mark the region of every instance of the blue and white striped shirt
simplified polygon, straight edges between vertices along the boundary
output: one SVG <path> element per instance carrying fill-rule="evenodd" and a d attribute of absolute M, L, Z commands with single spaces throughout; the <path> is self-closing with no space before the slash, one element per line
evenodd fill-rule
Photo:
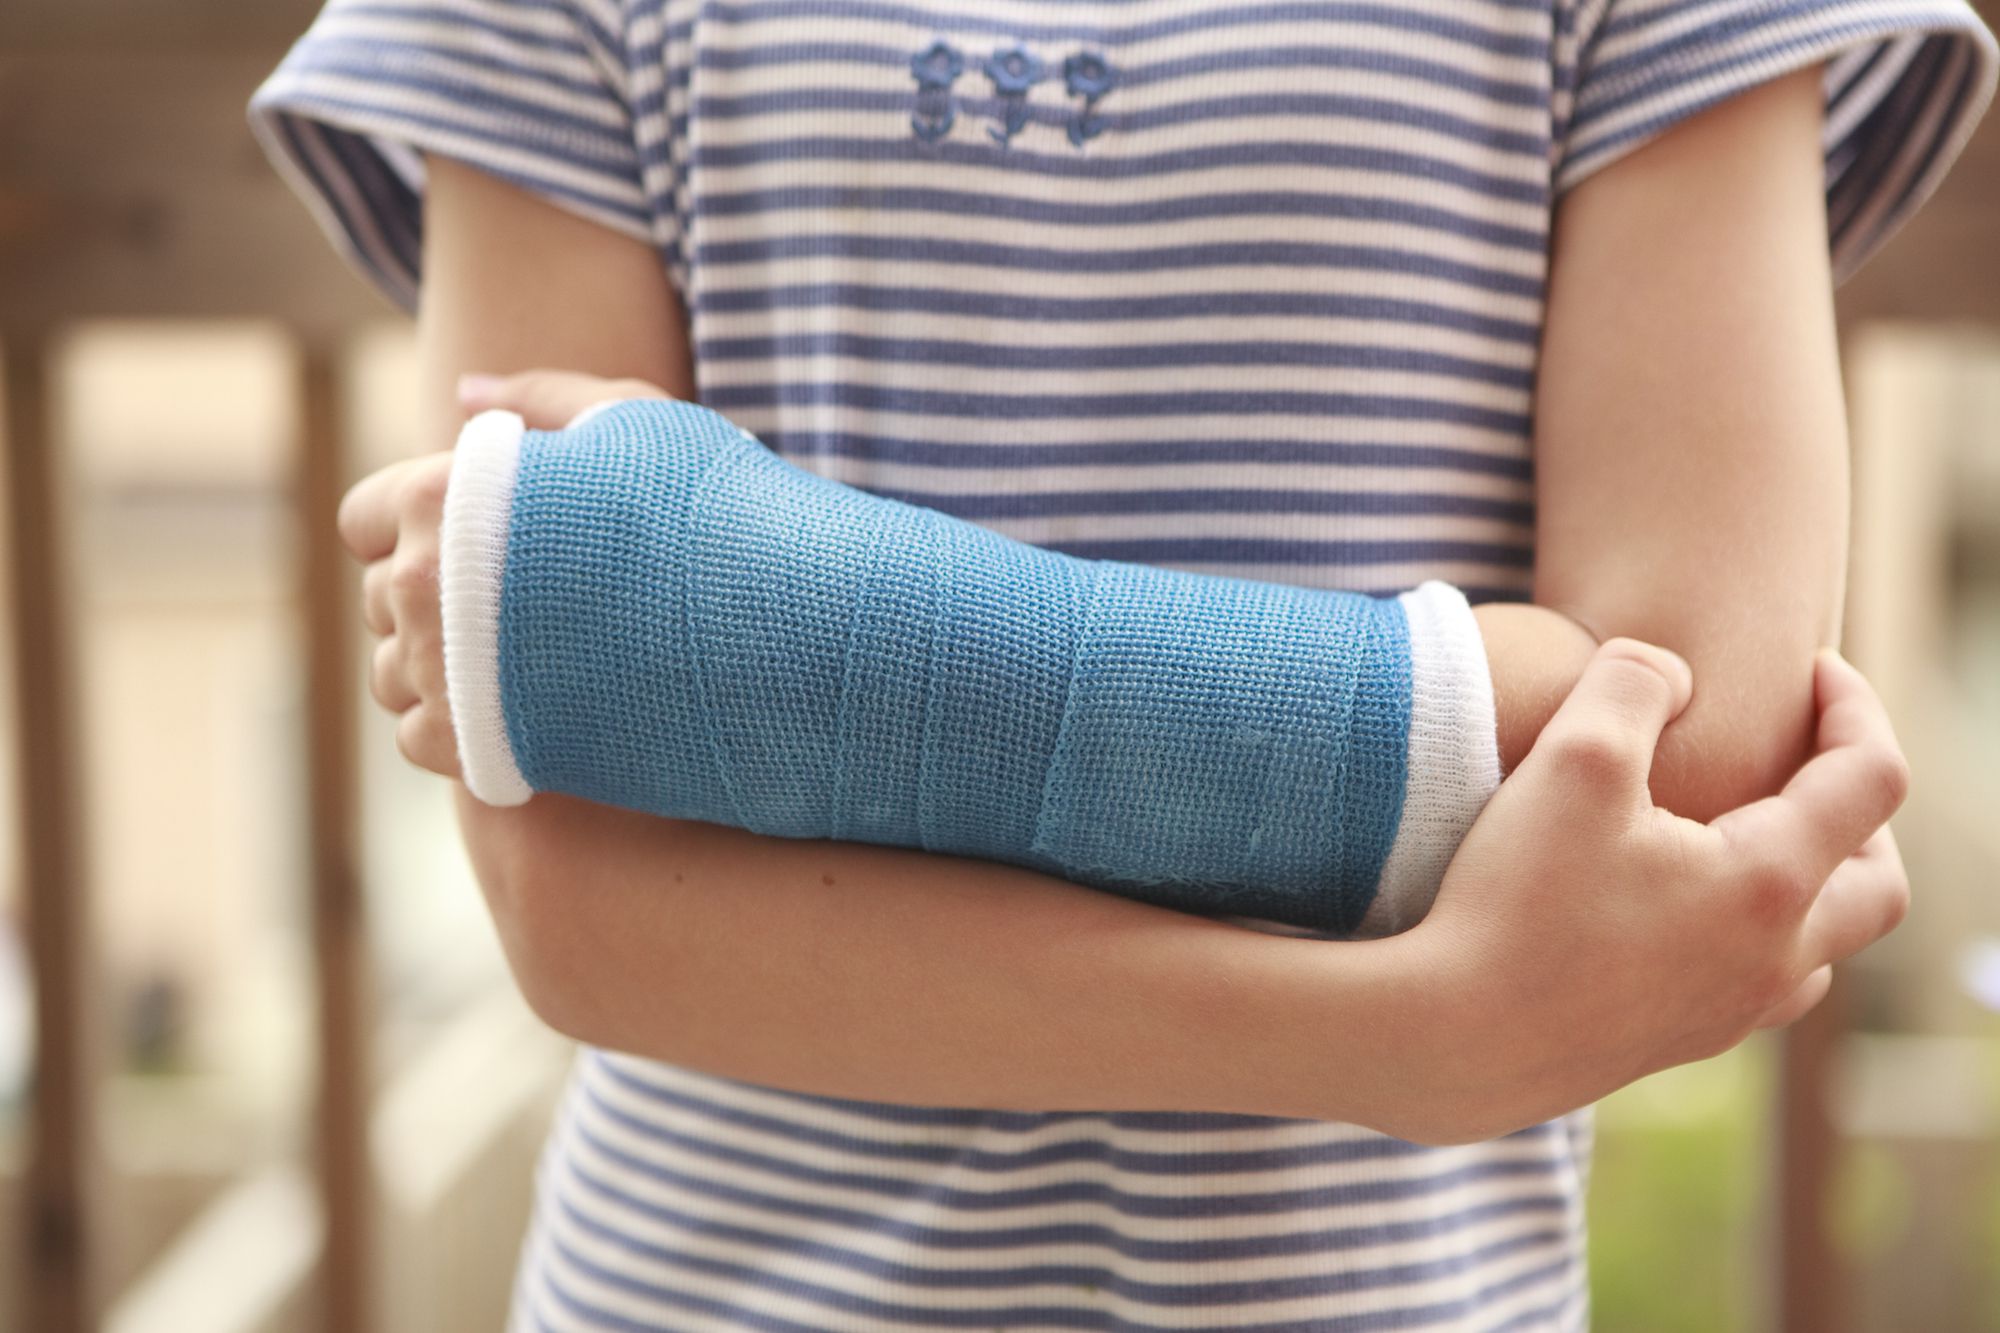
<path fill-rule="evenodd" d="M 333 0 L 252 99 L 249 118 L 267 151 L 358 271 L 405 311 L 418 291 L 423 150 L 463 159 L 655 248 L 689 311 L 699 396 L 800 466 L 1071 553 L 1378 593 L 1445 578 L 1476 600 L 1525 597 L 1534 561 L 1530 422 L 1552 210 L 1560 193 L 1694 111 L 1797 67 L 1825 59 L 1828 214 L 1836 279 L 1852 274 L 1930 194 L 1993 94 L 2000 49 L 1960 0 L 872 0 Z M 545 1154 L 515 1299 L 516 1329 L 921 1329 L 1575 1329 L 1588 1323 L 1583 1204 L 1592 1133 L 1588 1109 L 1486 1144 L 1431 1149 L 1332 1122 L 1128 1110 L 1053 1114 L 905 1107 L 795 1093 L 586 1049 Z"/>

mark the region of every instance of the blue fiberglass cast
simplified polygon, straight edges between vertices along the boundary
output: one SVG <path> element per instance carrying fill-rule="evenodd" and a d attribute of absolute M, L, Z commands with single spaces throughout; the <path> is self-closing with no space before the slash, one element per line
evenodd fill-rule
<path fill-rule="evenodd" d="M 866 841 L 1006 861 L 1178 910 L 1260 917 L 1345 935 L 1361 928 L 1404 820 L 1413 735 L 1412 597 L 1380 598 L 1063 555 L 923 507 L 867 493 L 789 464 L 719 414 L 686 402 L 638 399 L 602 406 L 557 432 L 525 430 L 511 413 L 484 413 L 466 428 L 446 505 L 446 646 L 456 724 L 476 795 L 505 804 L 547 790 L 668 817 L 721 823 L 773 836 Z M 1412 836 L 1436 836 L 1436 811 Z M 1469 737 L 1475 758 L 1493 741 Z"/>

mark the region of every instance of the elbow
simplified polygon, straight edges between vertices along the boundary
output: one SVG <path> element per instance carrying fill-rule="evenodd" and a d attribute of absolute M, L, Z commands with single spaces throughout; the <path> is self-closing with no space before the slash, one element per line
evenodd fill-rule
<path fill-rule="evenodd" d="M 1664 740 L 1650 781 L 1654 803 L 1674 814 L 1704 824 L 1725 813 L 1778 792 L 1807 757 L 1806 749 L 1787 745 L 1780 737 L 1725 732 L 1702 735 L 1683 733 L 1686 744 L 1672 747 Z"/>
<path fill-rule="evenodd" d="M 1583 598 L 1559 608 L 1598 639 L 1627 634 L 1672 649 L 1689 661 L 1695 688 L 1687 707 L 1663 729 L 1649 783 L 1654 803 L 1678 816 L 1705 823 L 1728 811 L 1778 792 L 1814 751 L 1817 726 L 1813 658 L 1830 636 L 1833 613 L 1816 611 L 1810 598 L 1800 598 L 1783 613 L 1716 614 L 1684 599 L 1665 609 L 1618 604 L 1602 608 Z"/>
<path fill-rule="evenodd" d="M 1666 728 L 1656 754 L 1651 783 L 1654 803 L 1680 816 L 1705 823 L 1722 814 L 1778 792 L 1814 752 L 1816 728 L 1812 657 L 1817 645 L 1771 652 L 1751 671 L 1710 654 L 1707 660 L 1689 656 L 1697 685 L 1687 709 Z"/>

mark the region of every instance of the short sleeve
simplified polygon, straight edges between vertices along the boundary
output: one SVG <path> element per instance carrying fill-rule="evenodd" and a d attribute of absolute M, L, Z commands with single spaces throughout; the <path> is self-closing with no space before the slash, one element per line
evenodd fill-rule
<path fill-rule="evenodd" d="M 656 246 L 662 242 L 643 181 L 629 98 L 629 74 L 617 0 L 331 0 L 248 100 L 247 122 L 269 160 L 304 201 L 342 256 L 400 309 L 414 314 L 420 273 L 424 151 L 465 161 L 579 215 Z"/>
<path fill-rule="evenodd" d="M 1768 80 L 1824 60 L 1824 146 L 1831 261 L 1836 285 L 1854 274 L 1933 193 L 1993 97 L 2000 58 L 1993 34 L 1964 0 L 1581 0 L 1558 21 L 1553 178 L 1557 196 L 1690 115 Z"/>

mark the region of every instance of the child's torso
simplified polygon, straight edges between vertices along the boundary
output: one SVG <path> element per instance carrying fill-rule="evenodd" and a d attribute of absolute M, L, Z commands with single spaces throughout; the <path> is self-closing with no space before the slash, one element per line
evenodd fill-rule
<path fill-rule="evenodd" d="M 1305 584 L 1388 592 L 1441 576 L 1480 596 L 1524 596 L 1532 559 L 1529 419 L 1547 256 L 1556 16 L 1546 3 L 1132 3 L 667 0 L 635 9 L 628 38 L 638 136 L 665 252 L 688 304 L 701 397 L 801 465 L 1071 552 Z"/>
<path fill-rule="evenodd" d="M 629 10 L 626 71 L 661 250 L 688 304 L 701 397 L 800 465 L 1070 552 L 1303 584 L 1385 592 L 1444 577 L 1477 598 L 1524 596 L 1532 559 L 1529 407 L 1544 296 L 1556 16 L 1545 3 L 1053 0 L 665 0 Z M 902 1107 L 805 1096 L 600 1052 L 584 1053 L 550 1145 L 516 1313 L 519 1325 L 803 1330 L 1577 1328 L 1584 1322 L 1583 1201 L 1592 1126 L 1588 1110 L 1488 1144 L 1426 1149 L 1346 1124 L 1131 1110 L 1047 1114 Z"/>

